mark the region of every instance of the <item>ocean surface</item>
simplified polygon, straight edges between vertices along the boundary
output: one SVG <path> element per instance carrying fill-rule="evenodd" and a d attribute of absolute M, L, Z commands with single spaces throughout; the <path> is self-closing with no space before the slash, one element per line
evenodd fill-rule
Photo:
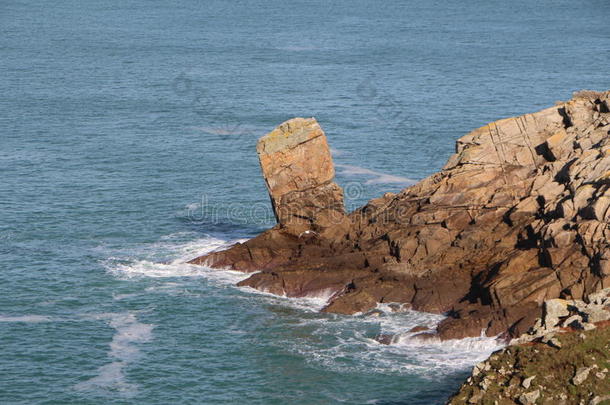
<path fill-rule="evenodd" d="M 4 0 L 0 2 L 0 404 L 442 404 L 475 364 L 499 346 L 492 338 L 420 344 L 404 338 L 392 346 L 379 345 L 373 337 L 421 324 L 435 325 L 443 316 L 411 312 L 393 315 L 383 307 L 381 317 L 319 314 L 325 297 L 294 300 L 233 287 L 244 275 L 185 265 L 186 260 L 256 234 L 274 223 L 255 151 L 256 139 L 293 116 L 316 117 L 327 133 L 350 210 L 385 192 L 398 190 L 440 169 L 453 150 L 455 139 L 492 120 L 542 109 L 580 89 L 610 89 L 610 4 L 607 0 L 473 1 L 192 1 L 60 1 Z"/>

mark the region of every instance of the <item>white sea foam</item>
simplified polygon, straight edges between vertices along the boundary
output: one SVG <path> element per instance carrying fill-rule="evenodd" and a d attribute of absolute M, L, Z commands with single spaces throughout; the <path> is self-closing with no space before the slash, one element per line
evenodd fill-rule
<path fill-rule="evenodd" d="M 32 323 L 36 323 L 47 322 L 51 321 L 51 318 L 46 316 L 36 315 L 9 316 L 4 316 L 0 315 L 0 322 L 11 322 Z"/>
<path fill-rule="evenodd" d="M 225 249 L 238 242 L 243 242 L 247 239 L 239 239 L 227 240 L 211 237 L 200 238 L 189 241 L 183 241 L 184 237 L 193 236 L 187 233 L 179 233 L 163 237 L 157 242 L 148 247 L 135 251 L 129 251 L 127 257 L 112 257 L 104 262 L 106 269 L 115 276 L 124 279 L 130 279 L 142 277 L 155 278 L 189 278 L 200 277 L 219 286 L 230 286 L 237 288 L 236 284 L 254 274 L 228 270 L 213 269 L 205 266 L 187 264 L 189 260 L 214 251 Z M 307 296 L 296 298 L 273 294 L 248 287 L 238 287 L 242 291 L 263 297 L 269 303 L 285 305 L 307 311 L 318 311 L 325 306 L 330 298 L 336 291 L 332 289 L 326 289 L 315 292 Z M 169 282 L 164 284 L 147 287 L 145 292 L 160 292 L 175 293 L 182 290 L 182 284 L 174 282 Z M 137 256 L 157 256 L 160 251 L 165 253 L 165 258 L 172 258 L 168 261 L 138 259 Z M 128 298 L 138 294 L 120 294 L 113 296 L 117 300 Z"/>
<path fill-rule="evenodd" d="M 380 320 L 381 333 L 396 334 L 391 345 L 384 345 L 374 340 L 368 342 L 370 346 L 389 348 L 390 352 L 403 352 L 418 364 L 423 365 L 436 372 L 463 370 L 486 358 L 494 351 L 501 348 L 505 345 L 494 337 L 485 337 L 487 336 L 442 341 L 438 338 L 428 339 L 421 339 L 414 336 L 418 333 L 407 332 L 415 326 L 423 326 L 433 329 L 446 317 L 442 315 L 433 314 L 416 311 L 407 311 L 400 314 L 389 314 Z M 380 310 L 388 311 L 384 306 L 378 306 Z"/>
<path fill-rule="evenodd" d="M 152 341 L 154 325 L 141 323 L 133 312 L 109 313 L 92 315 L 90 318 L 97 320 L 106 320 L 111 327 L 115 329 L 115 333 L 109 345 L 108 357 L 113 361 L 98 368 L 96 376 L 74 386 L 75 390 L 84 390 L 99 389 L 115 391 L 127 396 L 133 396 L 137 391 L 137 385 L 127 382 L 124 369 L 132 362 L 138 359 L 140 352 L 137 344 Z"/>
<path fill-rule="evenodd" d="M 340 174 L 347 176 L 362 176 L 369 177 L 369 179 L 365 181 L 365 184 L 396 184 L 406 186 L 412 185 L 416 183 L 416 180 L 405 177 L 388 174 L 357 166 L 340 164 L 334 165 L 340 169 Z"/>
<path fill-rule="evenodd" d="M 174 240 L 184 238 L 186 234 L 174 234 L 163 238 L 158 242 L 140 252 L 129 252 L 128 257 L 111 257 L 103 263 L 108 271 L 121 278 L 147 277 L 156 278 L 195 277 L 206 277 L 230 283 L 235 283 L 250 276 L 244 273 L 233 271 L 221 271 L 203 266 L 187 264 L 189 260 L 213 251 L 226 248 L 238 242 L 243 242 L 244 238 L 229 241 L 211 237 L 201 238 L 185 242 L 178 242 Z M 165 257 L 171 257 L 169 261 L 162 261 L 142 259 L 136 259 L 139 255 L 158 256 L 159 251 L 165 252 Z"/>
<path fill-rule="evenodd" d="M 124 362 L 116 361 L 104 365 L 97 369 L 97 375 L 90 379 L 75 385 L 74 389 L 78 391 L 87 391 L 95 389 L 102 389 L 115 390 L 127 396 L 134 396 L 138 389 L 137 385 L 129 383 L 125 380 L 124 369 L 126 365 Z"/>
<path fill-rule="evenodd" d="M 494 338 L 484 337 L 442 341 L 437 339 L 425 340 L 413 338 L 414 333 L 406 332 L 415 326 L 435 327 L 444 316 L 414 311 L 409 311 L 402 313 L 391 313 L 380 306 L 382 313 L 379 317 L 366 315 L 347 317 L 339 316 L 314 319 L 303 319 L 300 325 L 316 339 L 302 339 L 284 342 L 291 350 L 303 356 L 311 363 L 340 372 L 360 372 L 384 374 L 414 374 L 427 378 L 434 378 L 441 374 L 445 375 L 465 370 L 488 357 L 491 353 L 504 346 Z M 374 338 L 379 334 L 399 334 L 392 344 L 386 345 L 379 342 Z M 334 340 L 334 344 L 318 345 L 319 340 L 325 341 Z"/>
<path fill-rule="evenodd" d="M 132 345 L 132 343 L 141 343 L 150 341 L 152 338 L 153 325 L 140 323 L 132 312 L 117 314 L 111 318 L 109 323 L 116 331 L 110 346 L 109 356 L 113 357 L 122 361 L 127 362 L 135 359 L 139 352 L 138 348 Z"/>
<path fill-rule="evenodd" d="M 318 312 L 327 305 L 329 300 L 336 291 L 332 289 L 324 289 L 306 296 L 300 297 L 289 297 L 285 295 L 277 295 L 264 290 L 259 290 L 249 287 L 240 287 L 241 290 L 261 297 L 266 302 L 270 304 L 287 306 L 309 312 Z"/>
<path fill-rule="evenodd" d="M 148 249 L 149 253 L 161 253 L 175 260 L 187 261 L 216 250 L 225 249 L 236 243 L 245 241 L 248 239 L 237 239 L 227 240 L 208 236 L 201 238 L 191 239 L 195 234 L 187 232 L 181 232 L 162 237 L 157 243 L 151 245 Z"/>
<path fill-rule="evenodd" d="M 318 314 L 335 292 L 329 288 L 306 297 L 292 298 L 281 296 L 243 286 L 241 290 L 248 293 L 261 304 L 285 306 L 303 311 L 303 318 L 296 327 L 304 327 L 304 334 L 312 339 L 291 339 L 281 343 L 292 351 L 304 356 L 309 362 L 339 371 L 371 372 L 385 374 L 413 374 L 433 378 L 439 374 L 446 374 L 465 370 L 488 356 L 503 345 L 492 338 L 484 337 L 445 341 L 416 339 L 407 331 L 416 326 L 426 326 L 433 329 L 445 316 L 413 311 L 393 313 L 389 305 L 381 304 L 377 308 L 380 315 L 376 317 L 368 315 L 348 316 Z M 230 241 L 209 237 L 184 240 L 195 235 L 174 233 L 138 252 L 130 252 L 129 258 L 111 259 L 106 263 L 109 271 L 118 277 L 129 279 L 139 277 L 162 278 L 173 278 L 173 280 L 147 287 L 144 292 L 180 293 L 185 291 L 185 284 L 175 278 L 201 277 L 219 286 L 231 286 L 252 275 L 239 272 L 214 269 L 186 264 L 188 260 L 212 251 L 225 248 L 240 240 Z M 122 365 L 106 365 L 92 381 L 96 384 L 110 382 L 115 386 L 130 391 L 134 387 L 124 386 L 121 371 L 126 361 L 118 360 Z M 375 338 L 379 334 L 396 335 L 391 345 L 380 344 Z M 130 342 L 126 350 L 112 346 L 110 357 L 131 354 Z M 146 256 L 158 257 L 160 253 L 169 261 L 142 259 L 142 253 Z M 122 334 L 117 330 L 116 344 L 121 346 Z M 119 295 L 116 299 L 124 298 Z"/>
<path fill-rule="evenodd" d="M 190 265 L 179 260 L 174 261 L 168 264 L 155 262 L 146 260 L 142 260 L 124 264 L 116 264 L 112 270 L 119 275 L 128 278 L 143 276 L 155 278 L 184 277 L 202 276 L 201 266 Z"/>
<path fill-rule="evenodd" d="M 177 259 L 167 264 L 144 260 L 137 261 L 130 263 L 109 265 L 108 269 L 119 278 L 126 279 L 141 277 L 158 278 L 175 278 L 188 277 L 190 278 L 201 277 L 213 282 L 226 285 L 234 285 L 252 275 L 246 273 L 228 270 L 223 270 L 213 269 L 203 266 L 193 265 L 186 263 L 181 259 Z M 172 288 L 176 286 L 176 284 L 164 285 L 146 288 L 149 291 Z M 127 298 L 124 296 L 114 297 L 117 299 Z"/>

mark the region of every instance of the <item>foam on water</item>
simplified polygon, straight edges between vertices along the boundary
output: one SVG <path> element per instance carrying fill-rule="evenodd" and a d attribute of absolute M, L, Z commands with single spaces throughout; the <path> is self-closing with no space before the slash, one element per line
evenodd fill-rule
<path fill-rule="evenodd" d="M 364 315 L 349 317 L 337 317 L 333 319 L 304 319 L 301 325 L 313 329 L 312 334 L 324 340 L 335 340 L 333 345 L 318 346 L 315 341 L 303 339 L 293 342 L 285 342 L 291 350 L 306 357 L 310 363 L 341 372 L 373 372 L 383 374 L 415 374 L 429 379 L 441 374 L 445 375 L 465 370 L 488 357 L 494 351 L 504 346 L 495 338 L 483 337 L 469 338 L 457 340 L 423 339 L 414 338 L 414 333 L 406 332 L 416 326 L 426 326 L 432 329 L 445 317 L 441 315 L 431 314 L 415 311 L 407 311 L 403 313 L 392 313 L 383 311 L 382 315 L 376 317 Z M 381 344 L 374 338 L 381 334 L 398 334 L 391 345 Z"/>
<path fill-rule="evenodd" d="M 137 385 L 128 382 L 124 372 L 130 363 L 138 359 L 140 352 L 137 344 L 152 341 L 154 325 L 141 323 L 133 312 L 118 313 L 98 314 L 91 316 L 92 320 L 105 320 L 116 331 L 109 346 L 108 356 L 112 361 L 98 368 L 96 376 L 90 379 L 75 385 L 75 389 L 81 391 L 96 389 L 115 391 L 126 396 L 134 396 L 137 392 Z"/>
<path fill-rule="evenodd" d="M 117 264 L 109 269 L 121 276 L 128 278 L 143 276 L 157 278 L 186 277 L 191 277 L 202 276 L 204 272 L 201 266 L 190 265 L 180 260 L 173 261 L 169 263 L 161 263 L 145 260 L 140 260 L 132 263 L 122 264 Z"/>
<path fill-rule="evenodd" d="M 224 249 L 238 242 L 242 242 L 247 239 L 222 239 L 209 236 L 185 241 L 184 239 L 196 234 L 184 233 L 178 233 L 162 237 L 156 242 L 138 248 L 125 251 L 123 255 L 110 257 L 103 263 L 108 272 L 121 279 L 130 279 L 142 277 L 151 278 L 187 278 L 200 277 L 219 286 L 231 286 L 237 289 L 237 283 L 250 277 L 253 273 L 246 273 L 235 271 L 214 269 L 204 266 L 187 264 L 189 260 L 211 252 Z M 273 294 L 248 287 L 238 287 L 241 291 L 260 296 L 267 303 L 284 305 L 310 312 L 316 312 L 323 308 L 336 290 L 330 289 L 321 290 L 304 297 L 296 298 Z M 146 288 L 145 292 L 162 291 L 174 291 L 180 288 L 181 284 L 171 282 Z M 113 297 L 118 301 L 138 294 L 118 294 Z M 142 258 L 144 256 L 152 259 Z"/>
<path fill-rule="evenodd" d="M 424 340 L 415 338 L 407 331 L 416 326 L 424 326 L 433 329 L 445 316 L 414 311 L 394 313 L 388 304 L 380 304 L 377 308 L 377 316 L 366 315 L 346 316 L 319 313 L 336 291 L 329 289 L 320 291 L 307 297 L 293 298 L 277 295 L 243 286 L 241 291 L 250 295 L 260 304 L 283 306 L 303 311 L 303 316 L 294 327 L 302 328 L 311 339 L 301 338 L 280 339 L 277 344 L 305 357 L 309 363 L 341 372 L 373 372 L 383 374 L 414 374 L 431 378 L 437 375 L 463 371 L 486 358 L 492 352 L 503 346 L 495 338 L 482 337 L 443 341 L 432 339 Z M 203 254 L 227 247 L 239 240 L 227 240 L 210 237 L 184 241 L 184 235 L 170 235 L 153 244 L 154 249 L 161 250 L 169 261 L 165 262 L 138 258 L 138 252 L 132 252 L 128 258 L 112 258 L 106 264 L 108 270 L 118 278 L 131 279 L 138 277 L 163 278 L 201 277 L 220 286 L 232 286 L 251 275 L 233 271 L 221 270 L 187 264 L 186 261 Z M 116 385 L 121 367 L 106 365 L 107 369 L 101 369 L 95 384 L 108 380 Z M 178 280 L 147 287 L 143 293 L 160 292 L 175 292 L 184 287 Z M 380 344 L 375 338 L 383 334 L 394 335 L 391 345 Z M 116 320 L 110 323 L 119 326 L 117 342 L 123 342 L 120 324 L 129 331 L 128 322 Z M 112 349 L 109 356 L 119 357 L 133 349 Z M 150 246 L 140 250 L 148 255 L 156 256 Z M 114 298 L 118 300 L 126 297 L 118 295 Z"/>
<path fill-rule="evenodd" d="M 125 256 L 111 257 L 103 263 L 108 271 L 118 277 L 126 279 L 137 277 L 166 278 L 185 277 L 204 277 L 227 283 L 236 283 L 248 277 L 248 274 L 234 271 L 221 271 L 203 266 L 187 264 L 189 260 L 216 250 L 224 249 L 238 242 L 242 242 L 246 239 L 225 240 L 212 237 L 206 237 L 188 241 L 182 241 L 187 233 L 180 233 L 162 237 L 159 241 L 148 246 L 128 252 Z M 143 256 L 148 256 L 152 259 L 139 259 Z"/>
<path fill-rule="evenodd" d="M 310 295 L 302 297 L 289 297 L 285 295 L 279 295 L 249 287 L 240 287 L 242 291 L 257 295 L 266 303 L 276 305 L 282 305 L 309 312 L 319 312 L 324 307 L 335 292 L 333 289 L 326 289 Z"/>
<path fill-rule="evenodd" d="M 113 294 L 113 299 L 118 301 L 135 297 L 139 295 L 141 295 L 137 293 L 134 293 L 130 294 Z"/>

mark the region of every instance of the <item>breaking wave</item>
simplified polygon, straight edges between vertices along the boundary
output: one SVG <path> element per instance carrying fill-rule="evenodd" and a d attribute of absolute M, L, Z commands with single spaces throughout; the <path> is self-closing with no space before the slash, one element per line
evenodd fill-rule
<path fill-rule="evenodd" d="M 433 329 L 445 316 L 413 311 L 394 313 L 380 305 L 374 316 L 364 315 L 349 317 L 332 316 L 320 319 L 307 319 L 302 321 L 301 326 L 309 330 L 311 334 L 326 342 L 332 341 L 332 344 L 317 345 L 315 340 L 305 338 L 285 343 L 290 345 L 291 350 L 306 357 L 310 363 L 341 372 L 370 372 L 392 375 L 405 375 L 414 374 L 427 378 L 435 378 L 439 375 L 447 375 L 467 370 L 475 364 L 485 359 L 493 352 L 504 346 L 495 338 L 481 337 L 452 340 L 429 339 L 425 340 L 414 337 L 415 333 L 406 332 L 415 326 L 424 326 Z M 386 334 L 395 336 L 391 344 L 380 343 L 376 338 Z"/>
<path fill-rule="evenodd" d="M 109 272 L 120 278 L 127 279 L 137 277 L 166 278 L 185 277 L 208 277 L 231 283 L 235 283 L 250 276 L 244 273 L 233 271 L 221 271 L 203 266 L 193 265 L 186 263 L 190 260 L 213 251 L 226 248 L 245 239 L 225 240 L 209 236 L 188 241 L 183 241 L 185 237 L 193 236 L 189 233 L 177 233 L 163 238 L 159 241 L 148 246 L 128 252 L 124 255 L 111 257 L 103 263 Z"/>
<path fill-rule="evenodd" d="M 295 310 L 297 319 L 291 319 L 288 327 L 279 320 L 276 331 L 277 344 L 297 355 L 301 355 L 312 365 L 342 372 L 371 372 L 383 374 L 413 374 L 428 378 L 464 371 L 486 358 L 494 351 L 504 346 L 494 338 L 482 337 L 443 341 L 436 339 L 417 339 L 408 331 L 415 326 L 423 326 L 433 329 L 445 316 L 414 311 L 393 312 L 389 305 L 380 305 L 373 313 L 348 316 L 319 313 L 332 295 L 333 291 L 322 291 L 309 297 L 291 298 L 275 295 L 245 287 L 235 287 L 236 283 L 251 275 L 238 272 L 221 270 L 186 264 L 188 260 L 215 250 L 226 248 L 241 239 L 221 239 L 208 236 L 189 240 L 184 239 L 195 235 L 175 234 L 162 239 L 150 246 L 131 252 L 131 256 L 120 258 L 111 258 L 105 264 L 108 271 L 116 277 L 127 280 L 142 278 L 156 279 L 165 278 L 202 278 L 218 286 L 231 287 L 234 291 L 257 306 L 283 307 Z M 174 293 L 184 287 L 181 280 L 168 280 L 148 287 L 141 293 Z M 110 363 L 93 382 L 120 380 L 120 366 Z M 393 335 L 392 344 L 383 344 L 376 338 L 381 335 Z M 201 299 L 201 295 L 183 295 L 183 299 Z M 165 260 L 155 260 L 160 250 Z M 282 338 L 282 329 L 293 329 Z M 125 295 L 117 294 L 114 299 L 124 299 Z"/>

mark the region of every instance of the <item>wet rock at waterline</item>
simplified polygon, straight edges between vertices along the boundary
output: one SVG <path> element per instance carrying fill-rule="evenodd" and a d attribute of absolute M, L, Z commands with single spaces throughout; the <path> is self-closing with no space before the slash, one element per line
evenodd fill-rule
<path fill-rule="evenodd" d="M 261 163 L 279 224 L 247 242 L 195 259 L 193 263 L 257 273 L 239 284 L 293 297 L 324 293 L 331 297 L 324 311 L 346 314 L 369 311 L 379 303 L 404 303 L 416 310 L 450 314 L 435 331 L 442 338 L 460 338 L 470 336 L 521 336 L 542 314 L 542 302 L 558 298 L 577 301 L 610 285 L 610 227 L 610 92 L 580 92 L 572 99 L 535 113 L 496 121 L 459 138 L 455 151 L 441 171 L 396 194 L 386 194 L 344 217 L 340 189 L 332 181 L 333 168 L 325 138 L 314 120 L 295 119 L 287 122 L 262 139 L 258 148 Z M 303 149 L 311 160 L 298 156 Z M 303 220 L 292 226 L 293 218 Z"/>

